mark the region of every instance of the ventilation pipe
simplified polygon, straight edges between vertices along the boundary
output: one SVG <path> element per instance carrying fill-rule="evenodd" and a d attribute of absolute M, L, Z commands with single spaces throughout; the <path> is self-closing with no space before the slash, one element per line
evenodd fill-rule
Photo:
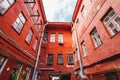
<path fill-rule="evenodd" d="M 37 80 L 35 79 L 36 77 L 37 66 L 38 64 L 39 58 L 41 51 L 41 47 L 44 34 L 44 32 L 45 28 L 48 23 L 49 22 L 46 22 L 43 27 L 42 34 L 40 40 L 40 44 L 39 44 L 37 56 L 35 65 L 33 74 L 32 79 L 33 80 Z"/>
<path fill-rule="evenodd" d="M 75 43 L 76 41 L 77 53 L 80 66 L 80 74 L 81 80 L 86 80 L 87 78 L 84 74 L 83 70 L 82 59 L 80 53 L 80 49 L 78 37 L 77 32 L 76 25 L 74 29 L 75 33 L 75 39 L 76 37 L 75 41 L 76 39 Z M 74 24 L 73 20 L 72 23 L 73 24 Z"/>

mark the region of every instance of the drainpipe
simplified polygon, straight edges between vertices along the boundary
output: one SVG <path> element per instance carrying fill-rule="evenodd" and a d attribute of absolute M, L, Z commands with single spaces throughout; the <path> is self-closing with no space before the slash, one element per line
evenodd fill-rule
<path fill-rule="evenodd" d="M 38 63 L 41 50 L 42 40 L 43 40 L 44 32 L 45 28 L 48 23 L 49 22 L 46 22 L 43 27 L 41 38 L 40 37 L 40 42 L 37 55 L 36 61 L 33 74 L 32 79 L 33 80 L 35 80 L 36 76 L 36 71 Z"/>
<path fill-rule="evenodd" d="M 81 80 L 85 80 L 87 77 L 84 75 L 82 62 L 82 58 L 80 54 L 80 49 L 78 37 L 77 32 L 76 25 L 74 29 L 75 29 L 75 34 L 76 40 L 75 38 L 76 42 L 77 50 L 78 58 L 80 66 L 80 72 Z M 72 23 L 73 24 L 74 24 L 73 20 Z"/>

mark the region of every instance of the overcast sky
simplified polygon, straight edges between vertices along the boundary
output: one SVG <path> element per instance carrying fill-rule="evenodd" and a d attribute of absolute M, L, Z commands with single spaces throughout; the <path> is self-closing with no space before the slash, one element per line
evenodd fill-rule
<path fill-rule="evenodd" d="M 48 21 L 53 22 L 53 21 L 58 22 L 70 22 L 73 14 L 74 10 L 77 0 L 42 0 L 43 2 L 44 7 L 46 16 Z"/>

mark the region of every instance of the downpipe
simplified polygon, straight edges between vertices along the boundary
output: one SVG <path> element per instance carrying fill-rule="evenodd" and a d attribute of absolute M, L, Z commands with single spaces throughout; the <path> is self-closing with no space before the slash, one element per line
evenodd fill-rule
<path fill-rule="evenodd" d="M 34 70 L 32 77 L 32 80 L 36 80 L 35 77 L 36 79 L 36 75 L 37 67 L 38 63 L 41 50 L 42 40 L 43 40 L 44 32 L 45 28 L 48 23 L 49 22 L 46 22 L 43 27 L 42 34 L 40 40 L 40 44 L 39 44 L 37 56 L 35 65 Z"/>
<path fill-rule="evenodd" d="M 74 29 L 75 29 L 75 39 L 76 37 L 75 41 L 76 39 L 77 52 L 79 62 L 80 66 L 80 74 L 81 80 L 87 80 L 87 79 L 86 75 L 84 75 L 82 62 L 82 58 L 80 54 L 80 49 L 78 37 L 77 32 L 76 25 Z M 72 20 L 72 24 L 75 24 L 73 22 Z"/>

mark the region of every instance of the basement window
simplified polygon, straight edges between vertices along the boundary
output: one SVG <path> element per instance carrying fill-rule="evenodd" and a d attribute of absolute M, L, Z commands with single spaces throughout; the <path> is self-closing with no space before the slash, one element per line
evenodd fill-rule
<path fill-rule="evenodd" d="M 116 13 L 111 7 L 110 9 L 107 13 L 103 18 L 102 20 L 103 22 L 106 26 L 106 27 L 112 36 L 116 34 L 120 31 L 120 15 L 117 14 L 119 13 Z"/>
<path fill-rule="evenodd" d="M 11 6 L 15 1 L 16 0 L 0 0 L 0 14 L 3 15 Z"/>

